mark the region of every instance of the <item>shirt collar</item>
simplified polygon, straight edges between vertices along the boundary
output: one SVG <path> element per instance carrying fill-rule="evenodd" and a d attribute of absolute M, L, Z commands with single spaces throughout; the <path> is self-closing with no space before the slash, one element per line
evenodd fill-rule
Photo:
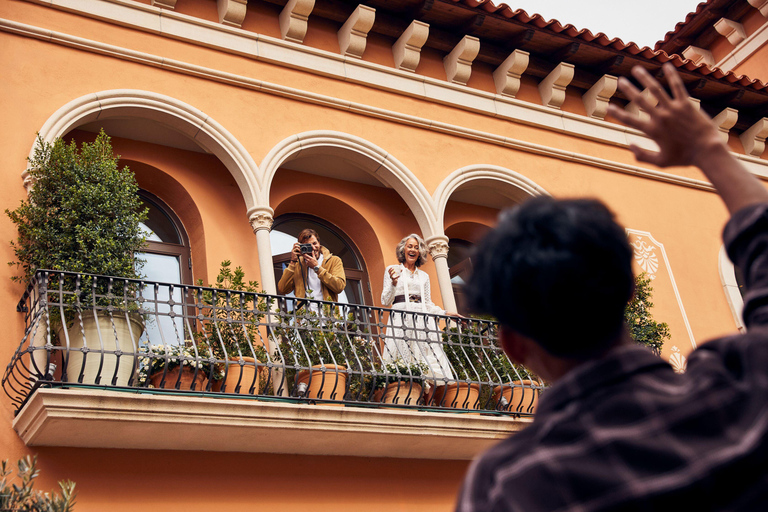
<path fill-rule="evenodd" d="M 640 345 L 632 344 L 614 348 L 603 357 L 599 359 L 586 362 L 572 370 L 544 392 L 536 414 L 543 415 L 561 408 L 572 402 L 590 394 L 597 389 L 605 387 L 627 379 L 632 375 L 654 369 L 667 369 L 672 372 L 671 367 L 648 349 Z"/>

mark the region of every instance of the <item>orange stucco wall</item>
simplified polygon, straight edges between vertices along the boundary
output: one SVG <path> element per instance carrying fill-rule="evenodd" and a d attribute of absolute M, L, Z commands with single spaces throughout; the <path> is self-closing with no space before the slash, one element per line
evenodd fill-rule
<path fill-rule="evenodd" d="M 656 319 L 670 322 L 673 344 L 686 354 L 692 349 L 680 304 L 697 341 L 735 330 L 718 274 L 719 231 L 728 216 L 713 192 L 599 168 L 560 157 L 516 149 L 267 92 L 0 31 L 0 94 L 5 122 L 0 125 L 5 151 L 0 152 L 0 206 L 13 209 L 25 195 L 20 176 L 36 133 L 59 108 L 76 98 L 106 90 L 135 89 L 168 96 L 202 111 L 226 129 L 258 165 L 281 141 L 316 129 L 345 133 L 383 150 L 414 175 L 429 198 L 453 171 L 470 165 L 496 165 L 520 174 L 555 196 L 595 196 L 606 202 L 626 227 L 649 233 L 665 248 L 664 277 L 655 284 Z M 162 504 L 164 510 L 295 510 L 299 508 L 360 510 L 450 510 L 467 462 L 146 451 L 25 447 L 11 427 L 14 411 L 3 397 L 0 418 L 0 445 L 7 447 L 2 456 L 14 459 L 28 452 L 39 453 L 44 489 L 63 477 L 75 480 L 81 492 L 77 511 L 130 510 Z M 420 99 L 229 53 L 20 0 L 0 2 L 0 17 L 92 40 L 290 87 L 557 149 L 565 154 L 575 153 L 635 166 L 633 156 L 625 147 Z M 114 149 L 134 171 L 141 186 L 164 200 L 179 216 L 191 239 L 194 277 L 210 283 L 224 258 L 244 268 L 249 279 L 261 280 L 256 239 L 249 224 L 243 187 L 216 156 L 117 137 L 113 139 Z M 369 273 L 374 304 L 379 305 L 384 267 L 395 262 L 394 246 L 405 234 L 422 231 L 416 216 L 396 186 L 379 186 L 281 168 L 268 185 L 268 206 L 278 215 L 303 212 L 327 219 L 356 243 Z M 441 225 L 448 236 L 474 241 L 493 223 L 499 208 L 449 201 Z M 14 309 L 24 287 L 9 280 L 12 269 L 0 269 L 0 315 L 4 316 L 6 337 L 0 348 L 0 362 L 8 362 L 23 336 L 23 321 Z M 249 4 L 244 30 L 279 38 L 278 7 L 267 3 Z M 338 52 L 334 24 L 311 21 L 304 44 L 331 52 Z M 216 2 L 180 0 L 177 12 L 216 22 Z M 391 40 L 373 35 L 364 59 L 391 67 Z M 444 80 L 441 54 L 425 48 L 418 74 Z M 13 260 L 9 243 L 17 234 L 5 215 L 0 220 L 0 261 Z M 477 65 L 468 87 L 494 93 L 490 67 Z M 540 100 L 534 79 L 524 77 L 518 99 L 539 105 Z M 569 91 L 563 110 L 577 114 L 585 113 L 579 95 Z M 500 182 L 483 185 L 495 193 L 520 196 L 513 185 Z M 433 301 L 443 305 L 432 260 L 425 267 L 432 281 Z M 696 169 L 669 169 L 668 173 L 685 178 L 703 179 Z M 75 129 L 70 135 L 81 141 L 95 135 Z M 134 111 L 135 117 L 151 116 L 151 111 Z M 378 172 L 359 168 L 360 176 Z"/>

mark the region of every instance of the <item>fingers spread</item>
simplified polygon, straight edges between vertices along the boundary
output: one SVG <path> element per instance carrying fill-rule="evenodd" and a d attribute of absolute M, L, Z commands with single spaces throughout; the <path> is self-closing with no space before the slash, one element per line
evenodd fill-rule
<path fill-rule="evenodd" d="M 681 77 L 674 66 L 669 62 L 664 64 L 663 68 L 665 76 L 672 92 L 674 98 L 677 99 L 687 98 L 688 94 Z"/>
<path fill-rule="evenodd" d="M 622 123 L 632 128 L 645 132 L 649 129 L 649 123 L 637 115 L 630 113 L 612 104 L 609 107 L 609 114 Z"/>
<path fill-rule="evenodd" d="M 663 166 L 661 154 L 657 151 L 653 151 L 642 148 L 634 144 L 630 144 L 629 148 L 633 153 L 638 161 L 650 163 L 659 166 Z"/>
<path fill-rule="evenodd" d="M 632 67 L 632 73 L 638 81 L 656 97 L 660 104 L 665 105 L 669 104 L 670 99 L 666 92 L 658 81 L 645 69 L 639 66 Z"/>

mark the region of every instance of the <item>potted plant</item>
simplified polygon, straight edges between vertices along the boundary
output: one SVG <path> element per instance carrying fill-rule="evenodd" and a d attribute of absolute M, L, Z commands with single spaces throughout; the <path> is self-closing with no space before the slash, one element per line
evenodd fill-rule
<path fill-rule="evenodd" d="M 140 226 L 147 214 L 138 195 L 138 186 L 132 172 L 126 167 L 119 169 L 108 137 L 102 130 L 93 143 L 83 143 L 79 151 L 75 141 L 67 144 L 60 138 L 49 144 L 38 137 L 28 171 L 33 183 L 27 199 L 15 210 L 6 212 L 18 229 L 18 239 L 11 243 L 22 274 L 16 280 L 30 280 L 39 269 L 75 272 L 78 276 L 53 275 L 48 285 L 50 317 L 44 315 L 43 322 L 49 322 L 55 343 L 60 344 L 68 382 L 127 385 L 134 375 L 138 340 L 144 329 L 136 299 L 139 285 L 129 280 L 140 278 L 141 261 L 134 254 L 143 248 L 146 238 Z M 46 324 L 40 331 L 43 339 L 34 341 L 33 346 L 44 346 L 50 354 Z M 112 276 L 124 279 L 105 279 L 82 274 Z"/>
<path fill-rule="evenodd" d="M 542 385 L 541 381 L 524 366 L 512 363 L 503 351 L 492 342 L 488 351 L 490 366 L 493 372 L 494 381 L 503 383 L 494 387 L 492 394 L 492 403 L 495 409 L 512 412 L 535 413 L 538 404 L 539 396 Z"/>
<path fill-rule="evenodd" d="M 457 381 L 437 386 L 431 402 L 435 405 L 467 409 L 480 409 L 480 386 L 478 382 L 482 380 L 484 365 L 483 337 L 476 323 L 461 322 L 455 327 L 448 327 L 442 335 L 444 351 L 454 371 Z"/>
<path fill-rule="evenodd" d="M 210 346 L 214 355 L 218 361 L 219 370 L 215 375 L 223 377 L 213 384 L 213 390 L 229 393 L 250 394 L 258 394 L 267 386 L 268 374 L 264 365 L 269 362 L 268 352 L 264 347 L 267 341 L 260 333 L 261 322 L 265 314 L 266 306 L 263 296 L 259 295 L 258 282 L 245 280 L 245 274 L 241 267 L 231 268 L 231 261 L 226 260 L 221 263 L 220 271 L 213 290 L 203 291 L 199 311 L 203 318 L 201 330 L 195 334 L 195 339 Z M 202 286 L 202 280 L 198 280 L 198 285 Z"/>
<path fill-rule="evenodd" d="M 331 400 L 343 400 L 347 391 L 347 380 L 351 372 L 350 395 L 360 398 L 370 379 L 371 359 L 371 350 L 363 336 L 360 336 L 353 314 L 344 315 L 338 311 L 337 307 L 327 304 L 320 305 L 321 316 L 311 309 L 305 301 L 300 312 L 284 313 L 281 324 L 275 328 L 274 333 L 280 341 L 274 356 L 276 360 L 283 361 L 286 372 L 286 378 L 289 382 L 295 378 L 296 384 L 296 394 L 312 399 Z"/>
<path fill-rule="evenodd" d="M 376 376 L 375 381 L 376 393 L 373 400 L 385 403 L 415 405 L 421 401 L 423 388 L 423 378 L 429 371 L 428 365 L 422 362 L 412 362 L 408 363 L 401 359 L 385 364 L 383 369 L 385 374 Z"/>
<path fill-rule="evenodd" d="M 209 347 L 202 343 L 194 343 L 188 339 L 183 346 L 177 345 L 141 345 L 139 352 L 139 368 L 138 377 L 139 385 L 154 388 L 189 390 L 205 390 L 209 378 L 215 370 L 212 352 Z"/>

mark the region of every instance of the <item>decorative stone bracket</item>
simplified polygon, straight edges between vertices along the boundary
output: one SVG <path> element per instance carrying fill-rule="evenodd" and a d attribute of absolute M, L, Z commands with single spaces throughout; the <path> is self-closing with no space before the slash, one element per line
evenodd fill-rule
<path fill-rule="evenodd" d="M 735 125 L 738 119 L 738 111 L 731 108 L 726 108 L 712 119 L 718 128 L 722 140 L 727 144 L 730 129 Z"/>
<path fill-rule="evenodd" d="M 604 119 L 606 115 L 610 99 L 615 93 L 617 89 L 618 78 L 614 76 L 606 74 L 585 93 L 582 98 L 588 115 L 595 118 Z"/>
<path fill-rule="evenodd" d="M 575 67 L 571 64 L 563 62 L 554 68 L 544 80 L 540 83 L 538 88 L 544 105 L 559 109 L 565 100 L 565 94 L 566 88 L 570 83 L 574 75 Z"/>
<path fill-rule="evenodd" d="M 708 66 L 714 66 L 715 62 L 714 57 L 711 51 L 695 46 L 688 46 L 682 53 L 685 58 L 691 60 L 695 65 L 705 64 Z"/>
<path fill-rule="evenodd" d="M 225 25 L 234 26 L 240 28 L 246 15 L 247 7 L 247 0 L 217 0 L 218 8 L 219 22 Z"/>
<path fill-rule="evenodd" d="M 429 25 L 418 20 L 414 20 L 395 43 L 392 48 L 395 65 L 397 69 L 405 70 L 415 72 L 420 60 L 420 55 L 421 49 L 427 40 L 429 33 Z"/>
<path fill-rule="evenodd" d="M 768 17 L 768 0 L 748 0 L 749 4 L 760 11 L 760 12 L 764 17 Z"/>
<path fill-rule="evenodd" d="M 521 50 L 514 50 L 497 69 L 493 72 L 493 76 L 496 87 L 497 93 L 506 96 L 514 98 L 519 89 L 522 75 L 525 71 L 529 63 L 529 53 Z"/>
<path fill-rule="evenodd" d="M 720 18 L 714 25 L 715 30 L 729 41 L 729 43 L 735 46 L 742 42 L 746 37 L 746 33 L 742 24 L 725 18 Z"/>
<path fill-rule="evenodd" d="M 629 103 L 625 106 L 625 110 L 630 113 L 638 116 L 643 119 L 647 119 L 649 116 L 646 112 L 641 109 L 640 108 L 636 100 Z M 641 97 L 645 98 L 645 100 L 653 106 L 654 106 L 658 103 L 658 99 L 652 94 L 650 90 L 646 89 L 641 92 Z"/>
<path fill-rule="evenodd" d="M 765 149 L 765 141 L 768 134 L 768 118 L 764 117 L 754 124 L 748 129 L 741 134 L 740 138 L 746 154 L 757 157 L 761 156 Z"/>
<path fill-rule="evenodd" d="M 338 32 L 338 38 L 340 49 L 340 54 L 361 59 L 366 47 L 367 35 L 373 25 L 375 18 L 375 9 L 364 5 L 359 5 L 344 24 Z"/>
<path fill-rule="evenodd" d="M 302 43 L 307 31 L 308 18 L 314 7 L 315 0 L 289 0 L 281 12 L 279 18 L 279 22 L 281 33 L 281 37 L 286 40 L 298 43 Z"/>
<path fill-rule="evenodd" d="M 473 36 L 466 35 L 443 60 L 446 73 L 447 80 L 456 84 L 466 85 L 471 75 L 472 63 L 479 53 L 480 45 L 479 39 Z"/>

